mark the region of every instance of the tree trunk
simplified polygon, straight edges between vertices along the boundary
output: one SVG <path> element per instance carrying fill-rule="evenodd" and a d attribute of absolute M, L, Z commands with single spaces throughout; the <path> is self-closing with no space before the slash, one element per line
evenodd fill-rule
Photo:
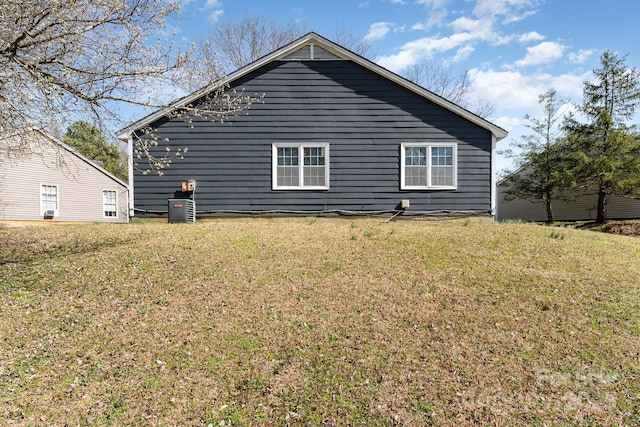
<path fill-rule="evenodd" d="M 605 191 L 600 187 L 598 194 L 597 214 L 596 223 L 603 224 L 606 220 L 606 203 L 607 195 Z"/>
<path fill-rule="evenodd" d="M 547 191 L 545 201 L 547 217 L 547 222 L 548 224 L 552 224 L 554 222 L 552 206 L 551 194 Z"/>

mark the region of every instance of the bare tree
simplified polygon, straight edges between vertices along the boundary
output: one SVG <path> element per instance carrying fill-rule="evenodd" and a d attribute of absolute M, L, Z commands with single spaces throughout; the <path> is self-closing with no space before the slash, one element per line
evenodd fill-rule
<path fill-rule="evenodd" d="M 471 82 L 468 75 L 468 71 L 458 72 L 448 65 L 433 65 L 423 61 L 406 68 L 402 73 L 404 77 L 413 82 L 424 87 L 448 100 L 457 104 L 469 110 L 482 117 L 488 117 L 494 112 L 494 105 L 490 102 L 479 97 L 473 97 Z"/>
<path fill-rule="evenodd" d="M 213 64 L 217 63 L 226 64 L 229 68 L 238 69 L 270 53 L 302 36 L 310 31 L 304 23 L 292 21 L 288 23 L 283 23 L 270 19 L 258 16 L 247 15 L 239 21 L 230 17 L 214 25 L 209 32 L 209 39 L 199 42 L 199 47 L 204 59 L 202 64 Z M 337 43 L 362 56 L 368 56 L 371 51 L 371 43 L 357 36 L 345 29 L 338 29 L 332 38 Z M 212 75 L 209 80 L 215 78 L 222 70 L 212 69 Z"/>
<path fill-rule="evenodd" d="M 66 0 L 49 1 L 35 0 L 3 0 L 0 9 L 0 133 L 27 134 L 29 129 L 36 128 L 54 132 L 67 126 L 69 121 L 79 119 L 90 121 L 102 127 L 108 124 L 112 127 L 118 119 L 118 107 L 124 104 L 155 108 L 162 107 L 173 93 L 166 93 L 165 88 L 181 88 L 187 80 L 186 67 L 193 62 L 194 49 L 180 50 L 163 34 L 167 17 L 180 11 L 176 3 L 166 0 Z M 254 99 L 240 94 L 226 96 L 213 104 L 218 109 L 210 113 L 211 118 L 218 120 L 240 108 L 248 108 Z M 176 153 L 171 151 L 149 162 L 152 168 L 165 165 Z M 232 105 L 231 109 L 219 104 L 226 100 Z M 151 155 L 143 146 L 139 153 Z M 214 96 L 222 94 L 215 90 Z"/>
<path fill-rule="evenodd" d="M 301 23 L 293 22 L 286 24 L 260 17 L 247 15 L 241 21 L 236 21 L 232 18 L 221 21 L 210 28 L 208 40 L 201 42 L 201 51 L 208 54 L 208 58 L 212 63 L 218 54 L 222 63 L 234 68 L 238 69 L 283 46 L 308 32 L 306 25 Z"/>
<path fill-rule="evenodd" d="M 336 30 L 332 37 L 335 42 L 357 54 L 366 58 L 371 58 L 376 56 L 371 40 L 356 36 L 354 33 L 342 27 Z"/>

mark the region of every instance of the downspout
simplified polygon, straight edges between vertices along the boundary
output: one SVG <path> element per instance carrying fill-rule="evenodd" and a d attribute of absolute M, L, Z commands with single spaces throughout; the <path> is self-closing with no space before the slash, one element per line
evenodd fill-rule
<path fill-rule="evenodd" d="M 127 143 L 128 170 L 129 204 L 129 218 L 134 217 L 134 185 L 133 181 L 134 177 L 133 165 L 133 139 L 132 134 L 129 134 L 126 139 Z"/>
<path fill-rule="evenodd" d="M 497 147 L 496 136 L 492 134 L 491 151 L 491 160 L 490 164 L 491 172 L 491 190 L 490 188 L 491 199 L 490 203 L 491 209 L 491 214 L 493 217 L 494 221 L 497 221 L 497 211 L 496 207 L 497 193 L 497 184 L 496 163 Z"/>

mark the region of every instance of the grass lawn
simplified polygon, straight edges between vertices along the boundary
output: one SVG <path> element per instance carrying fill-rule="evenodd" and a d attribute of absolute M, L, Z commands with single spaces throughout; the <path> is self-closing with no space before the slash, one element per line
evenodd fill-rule
<path fill-rule="evenodd" d="M 640 424 L 640 239 L 579 230 L 520 224 L 499 224 L 477 219 L 383 222 L 379 219 L 227 219 L 185 224 L 78 225 L 0 229 L 0 425 L 321 425 L 498 425 L 627 426 Z"/>

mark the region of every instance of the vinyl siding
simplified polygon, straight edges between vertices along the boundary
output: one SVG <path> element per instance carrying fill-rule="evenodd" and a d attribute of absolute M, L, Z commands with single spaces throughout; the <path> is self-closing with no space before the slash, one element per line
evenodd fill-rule
<path fill-rule="evenodd" d="M 497 220 L 504 221 L 504 220 L 543 221 L 547 220 L 546 208 L 544 203 L 518 199 L 507 201 L 504 197 L 504 189 L 503 185 L 498 185 L 498 195 Z M 551 203 L 555 221 L 568 221 L 595 220 L 597 216 L 597 194 L 587 194 L 570 201 L 555 200 Z M 640 200 L 616 196 L 609 196 L 607 206 L 607 219 L 635 219 L 640 218 Z"/>
<path fill-rule="evenodd" d="M 5 160 L 0 163 L 0 220 L 43 220 L 40 202 L 40 184 L 56 185 L 58 189 L 58 209 L 59 215 L 54 217 L 52 221 L 91 222 L 128 222 L 128 194 L 126 186 L 86 161 L 63 148 L 47 142 L 43 142 L 34 145 L 40 153 L 36 154 L 26 154 L 11 160 Z M 103 218 L 103 190 L 116 190 L 118 197 L 118 218 Z"/>
<path fill-rule="evenodd" d="M 250 93 L 265 93 L 264 102 L 252 106 L 247 115 L 238 116 L 223 124 L 194 120 L 192 128 L 179 119 L 163 119 L 155 123 L 161 138 L 169 138 L 171 147 L 189 147 L 184 159 L 175 160 L 162 176 L 136 172 L 134 177 L 135 197 L 134 205 L 139 214 L 166 211 L 166 202 L 180 186 L 182 180 L 193 179 L 197 181 L 196 202 L 199 216 L 226 211 L 302 211 L 313 213 L 327 210 L 366 211 L 393 210 L 403 198 L 412 201 L 408 212 L 467 211 L 488 214 L 491 208 L 491 135 L 489 131 L 365 68 L 346 60 L 291 61 L 274 61 L 235 81 L 232 86 Z M 404 142 L 458 143 L 458 186 L 456 190 L 400 191 L 400 145 Z M 272 142 L 317 142 L 330 144 L 330 190 L 272 190 Z"/>

